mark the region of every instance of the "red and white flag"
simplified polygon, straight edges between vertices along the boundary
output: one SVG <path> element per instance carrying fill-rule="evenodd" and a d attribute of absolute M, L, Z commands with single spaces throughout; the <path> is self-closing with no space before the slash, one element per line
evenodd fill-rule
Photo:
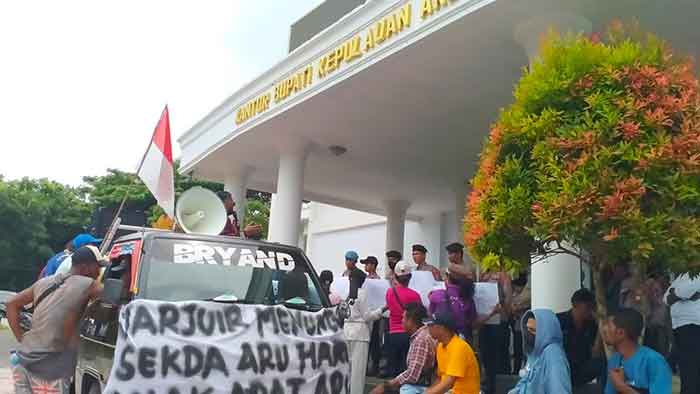
<path fill-rule="evenodd" d="M 174 190 L 174 173 L 170 129 L 168 108 L 166 106 L 154 131 L 152 139 L 137 172 L 137 174 L 147 187 L 168 216 L 174 218 L 175 197 Z"/>

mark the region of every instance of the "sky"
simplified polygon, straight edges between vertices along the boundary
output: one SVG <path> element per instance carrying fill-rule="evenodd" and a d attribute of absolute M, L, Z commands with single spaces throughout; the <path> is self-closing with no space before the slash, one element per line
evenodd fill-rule
<path fill-rule="evenodd" d="M 163 107 L 167 104 L 169 108 L 174 155 L 179 156 L 178 137 L 239 88 L 284 58 L 287 54 L 290 25 L 318 5 L 323 0 L 216 0 L 186 1 L 144 0 L 102 1 L 47 0 L 43 1 L 0 1 L 0 172 L 6 179 L 29 178 L 46 178 L 73 185 L 79 185 L 83 176 L 105 174 L 108 167 L 134 171 L 146 148 Z"/>

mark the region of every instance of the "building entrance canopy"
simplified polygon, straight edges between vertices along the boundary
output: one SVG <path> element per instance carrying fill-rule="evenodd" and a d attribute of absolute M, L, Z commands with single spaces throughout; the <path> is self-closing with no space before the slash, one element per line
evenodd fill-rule
<path fill-rule="evenodd" d="M 289 183 L 294 190 L 284 198 L 311 200 L 386 215 L 388 201 L 405 201 L 408 217 L 417 219 L 463 206 L 465 181 L 473 174 L 482 142 L 501 108 L 511 102 L 512 89 L 523 69 L 534 56 L 538 40 L 549 27 L 580 32 L 600 31 L 615 18 L 638 19 L 642 27 L 670 40 L 676 49 L 700 54 L 700 30 L 692 28 L 700 17 L 700 2 L 693 0 L 404 0 L 400 1 L 378 0 L 367 2 L 289 54 L 287 58 L 235 93 L 180 138 L 182 169 L 200 178 L 235 183 L 244 180 L 247 187 L 284 194 L 281 183 Z"/>

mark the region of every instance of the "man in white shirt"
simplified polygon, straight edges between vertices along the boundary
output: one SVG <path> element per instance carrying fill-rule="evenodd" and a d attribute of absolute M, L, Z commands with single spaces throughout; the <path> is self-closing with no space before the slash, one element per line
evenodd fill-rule
<path fill-rule="evenodd" d="M 675 345 L 679 363 L 681 380 L 681 394 L 695 394 L 700 393 L 700 276 L 693 279 L 687 274 L 683 274 L 673 281 L 664 298 L 671 311 L 672 324 L 674 331 Z"/>

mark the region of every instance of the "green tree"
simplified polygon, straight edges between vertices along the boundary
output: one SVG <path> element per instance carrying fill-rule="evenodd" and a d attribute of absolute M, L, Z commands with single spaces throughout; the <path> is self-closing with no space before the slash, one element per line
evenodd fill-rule
<path fill-rule="evenodd" d="M 76 234 L 85 230 L 90 218 L 90 209 L 77 189 L 44 179 L 35 180 L 26 178 L 14 181 L 5 181 L 0 175 L 0 273 L 0 288 L 19 289 L 24 288 L 33 281 L 48 258 L 58 251 L 63 249 L 65 244 Z"/>
<path fill-rule="evenodd" d="M 270 202 L 262 199 L 254 198 L 248 198 L 246 208 L 246 214 L 244 219 L 245 225 L 254 224 L 258 224 L 262 226 L 262 238 L 266 240 L 269 228 L 270 206 Z"/>
<path fill-rule="evenodd" d="M 604 42 L 597 37 L 553 35 L 543 43 L 540 60 L 522 77 L 515 90 L 515 102 L 501 113 L 483 149 L 468 201 L 469 210 L 465 219 L 465 241 L 472 256 L 486 268 L 521 268 L 552 254 L 566 253 L 588 259 L 593 269 L 600 314 L 605 313 L 601 271 L 618 262 L 630 262 L 639 274 L 654 262 L 673 272 L 700 272 L 700 102 L 698 84 L 689 61 L 676 57 L 663 42 L 651 35 L 640 36 L 626 33 L 620 24 L 612 27 Z"/>
<path fill-rule="evenodd" d="M 133 208 L 146 210 L 149 225 L 157 220 L 164 212 L 157 204 L 153 196 L 136 174 L 114 169 L 109 169 L 107 175 L 99 176 L 83 177 L 84 185 L 80 190 L 85 194 L 93 209 L 101 207 L 115 207 L 119 205 L 128 191 L 129 195 L 125 205 Z M 269 210 L 270 194 L 249 189 L 247 196 L 250 215 L 246 216 L 256 219 L 256 223 L 263 225 L 266 235 L 269 216 Z M 179 161 L 175 161 L 175 185 L 176 199 L 185 191 L 195 186 L 200 186 L 215 192 L 223 190 L 223 184 L 195 179 L 189 175 L 179 174 Z"/>

